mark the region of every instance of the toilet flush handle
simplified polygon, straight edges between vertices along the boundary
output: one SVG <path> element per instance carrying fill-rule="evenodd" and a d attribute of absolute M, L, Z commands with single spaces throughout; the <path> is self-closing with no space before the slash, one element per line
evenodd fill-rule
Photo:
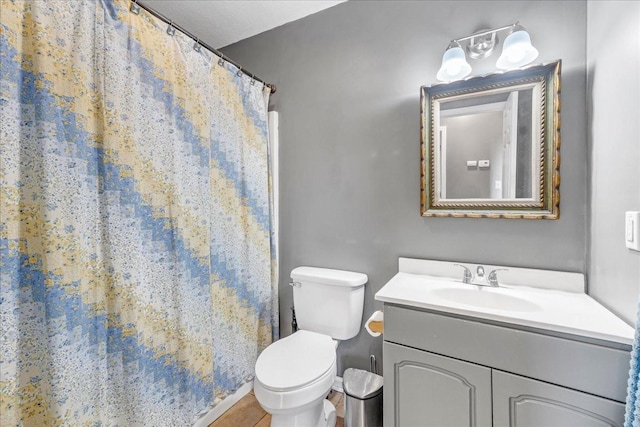
<path fill-rule="evenodd" d="M 290 282 L 289 285 L 293 287 L 301 287 L 301 283 L 299 282 Z"/>

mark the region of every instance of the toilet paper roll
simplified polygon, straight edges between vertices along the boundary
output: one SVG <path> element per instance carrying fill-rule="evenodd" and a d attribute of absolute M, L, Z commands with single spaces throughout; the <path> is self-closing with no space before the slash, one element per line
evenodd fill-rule
<path fill-rule="evenodd" d="M 365 323 L 365 328 L 370 335 L 374 337 L 379 337 L 382 333 L 384 328 L 383 326 L 384 316 L 382 311 L 375 311 Z"/>

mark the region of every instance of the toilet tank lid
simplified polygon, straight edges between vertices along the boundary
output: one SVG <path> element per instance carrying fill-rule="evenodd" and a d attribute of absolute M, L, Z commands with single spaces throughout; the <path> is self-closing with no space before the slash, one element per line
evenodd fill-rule
<path fill-rule="evenodd" d="M 293 281 L 304 282 L 302 281 L 320 283 L 329 285 L 351 287 L 359 287 L 363 285 L 368 281 L 368 277 L 366 274 L 348 271 L 313 267 L 301 266 L 292 270 L 291 274 L 291 278 Z"/>

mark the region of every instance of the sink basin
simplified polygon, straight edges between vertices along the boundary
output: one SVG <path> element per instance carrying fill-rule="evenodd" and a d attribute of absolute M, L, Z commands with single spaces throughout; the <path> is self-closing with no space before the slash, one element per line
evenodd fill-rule
<path fill-rule="evenodd" d="M 541 307 L 534 303 L 516 296 L 508 295 L 492 288 L 470 286 L 469 288 L 441 288 L 432 290 L 430 295 L 456 303 L 481 308 L 500 310 L 504 311 L 531 312 L 540 311 Z"/>

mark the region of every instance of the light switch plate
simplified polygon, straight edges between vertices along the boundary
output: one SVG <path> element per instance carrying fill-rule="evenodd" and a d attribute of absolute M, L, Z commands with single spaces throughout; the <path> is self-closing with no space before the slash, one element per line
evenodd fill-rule
<path fill-rule="evenodd" d="M 625 213 L 625 241 L 626 247 L 633 250 L 640 251 L 640 211 L 629 211 Z"/>

